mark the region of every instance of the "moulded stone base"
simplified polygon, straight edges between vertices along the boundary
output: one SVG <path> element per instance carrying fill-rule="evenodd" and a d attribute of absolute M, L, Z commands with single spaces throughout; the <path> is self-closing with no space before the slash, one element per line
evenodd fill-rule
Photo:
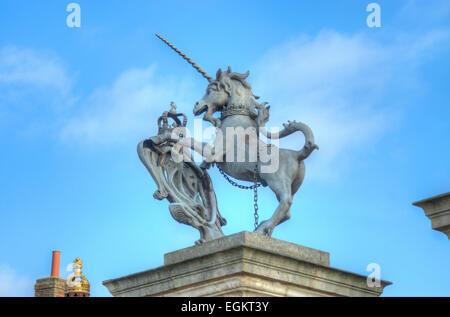
<path fill-rule="evenodd" d="M 241 232 L 195 246 L 165 254 L 164 266 L 103 282 L 113 296 L 187 296 L 191 297 L 210 296 L 233 296 L 238 297 L 279 296 L 379 296 L 390 282 L 382 281 L 380 287 L 369 287 L 365 276 L 329 267 L 329 253 L 248 232 Z"/>

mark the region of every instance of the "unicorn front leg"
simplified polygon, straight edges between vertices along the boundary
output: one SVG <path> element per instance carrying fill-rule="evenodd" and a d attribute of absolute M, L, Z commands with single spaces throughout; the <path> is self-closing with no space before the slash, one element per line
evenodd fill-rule
<path fill-rule="evenodd" d="M 203 115 L 203 120 L 212 123 L 216 128 L 220 128 L 221 126 L 221 120 L 217 118 L 214 118 L 213 115 L 216 111 L 216 109 L 212 108 L 208 108 L 208 109 L 204 116 Z"/>
<path fill-rule="evenodd" d="M 184 153 L 183 148 L 187 149 L 191 149 L 202 155 L 205 159 L 200 165 L 199 167 L 204 170 L 209 169 L 211 165 L 217 161 L 221 162 L 225 154 L 224 154 L 223 150 L 218 150 L 215 146 L 210 144 L 211 143 L 197 141 L 193 138 L 170 138 L 171 141 L 175 142 L 179 145 L 174 147 L 178 153 Z"/>

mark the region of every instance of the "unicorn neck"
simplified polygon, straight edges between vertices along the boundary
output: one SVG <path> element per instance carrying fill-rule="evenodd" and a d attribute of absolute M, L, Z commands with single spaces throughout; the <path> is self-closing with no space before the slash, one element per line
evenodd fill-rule
<path fill-rule="evenodd" d="M 253 108 L 257 105 L 256 101 L 252 95 L 247 94 L 243 95 L 233 94 L 230 98 L 227 104 L 226 109 L 249 109 Z"/>
<path fill-rule="evenodd" d="M 227 127 L 243 127 L 241 128 L 255 127 L 256 125 L 255 120 L 251 119 L 249 115 L 235 114 L 222 118 L 222 124 L 221 128 L 224 132 Z"/>
<path fill-rule="evenodd" d="M 257 105 L 256 101 L 252 92 L 248 87 L 244 87 L 242 83 L 236 80 L 231 80 L 232 87 L 231 90 L 231 95 L 228 101 L 226 109 L 246 108 L 249 109 L 253 108 Z"/>

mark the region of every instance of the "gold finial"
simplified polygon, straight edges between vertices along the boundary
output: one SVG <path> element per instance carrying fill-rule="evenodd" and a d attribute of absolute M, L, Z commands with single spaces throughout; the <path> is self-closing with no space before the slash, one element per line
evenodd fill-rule
<path fill-rule="evenodd" d="M 82 273 L 81 268 L 83 267 L 83 263 L 79 257 L 78 257 L 72 262 L 73 272 L 66 281 L 66 294 L 75 293 L 80 293 L 89 294 L 90 290 L 90 283 Z"/>
<path fill-rule="evenodd" d="M 73 262 L 74 263 L 78 265 L 80 269 L 82 268 L 83 264 L 83 263 L 78 256 Z"/>

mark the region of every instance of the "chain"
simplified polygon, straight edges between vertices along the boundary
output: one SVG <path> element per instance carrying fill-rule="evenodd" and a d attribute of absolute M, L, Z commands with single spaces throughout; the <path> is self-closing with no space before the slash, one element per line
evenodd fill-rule
<path fill-rule="evenodd" d="M 255 221 L 254 223 L 255 231 L 258 226 L 259 219 L 258 210 L 258 196 L 257 187 L 258 187 L 262 184 L 258 184 L 257 181 L 258 163 L 258 161 L 255 165 L 254 178 L 254 186 L 253 184 L 254 190 L 254 217 Z"/>
<path fill-rule="evenodd" d="M 259 163 L 260 159 L 259 150 L 259 126 L 257 123 L 257 137 L 256 141 L 257 147 L 256 146 L 257 154 L 257 161 L 255 165 L 254 176 L 254 217 L 255 221 L 254 224 L 255 230 L 257 229 L 259 220 L 258 209 L 258 199 L 257 184 L 257 178 Z"/>
<path fill-rule="evenodd" d="M 259 219 L 258 210 L 259 212 L 258 202 L 258 195 L 257 188 L 261 186 L 261 183 L 258 183 L 257 178 L 259 162 L 260 159 L 258 146 L 257 149 L 257 161 L 255 165 L 253 177 L 254 184 L 249 186 L 239 184 L 231 179 L 220 167 L 220 166 L 216 164 L 217 167 L 219 171 L 228 182 L 233 186 L 237 187 L 241 189 L 253 189 L 254 193 L 254 217 L 255 221 L 254 224 L 255 230 L 258 226 Z M 257 139 L 259 143 L 259 130 L 258 128 L 257 134 L 258 138 Z"/>
<path fill-rule="evenodd" d="M 254 183 L 256 184 L 249 186 L 247 186 L 239 184 L 231 179 L 217 164 L 216 165 L 219 170 L 219 171 L 228 182 L 232 185 L 241 189 L 255 189 L 260 186 L 262 185 L 256 182 Z M 255 180 L 256 176 L 256 174 L 254 177 Z M 255 166 L 255 170 L 256 172 L 256 168 Z"/>

